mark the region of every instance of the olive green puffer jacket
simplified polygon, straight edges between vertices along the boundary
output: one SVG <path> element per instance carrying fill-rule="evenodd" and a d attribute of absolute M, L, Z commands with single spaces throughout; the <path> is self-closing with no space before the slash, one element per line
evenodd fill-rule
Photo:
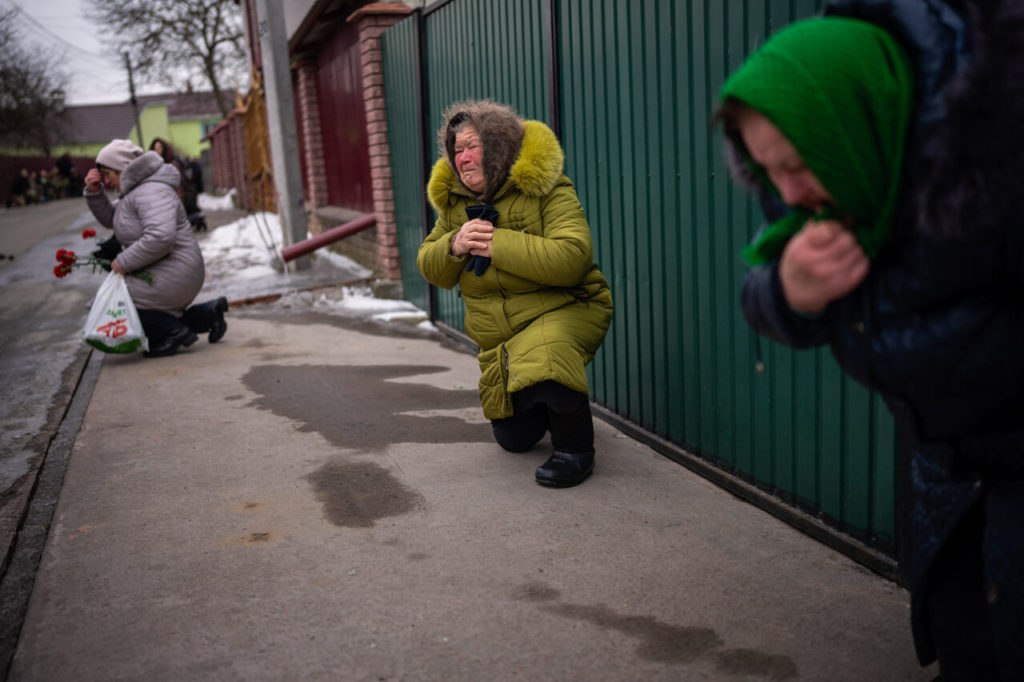
<path fill-rule="evenodd" d="M 444 156 L 435 164 L 426 192 L 439 217 L 431 233 L 419 248 L 417 265 L 430 283 L 448 290 L 458 284 L 466 307 L 465 332 L 479 345 L 480 393 L 484 414 L 489 420 L 513 416 L 511 394 L 541 381 L 553 380 L 582 393 L 589 392 L 585 369 L 602 342 L 611 320 L 613 307 L 609 286 L 595 263 L 590 229 L 572 183 L 563 172 L 564 154 L 554 133 L 540 121 L 526 121 L 520 152 L 492 203 L 499 213 L 493 238 L 491 266 L 480 276 L 465 270 L 470 258 L 450 255 L 451 240 L 467 219 L 465 207 L 480 202 L 461 183 Z"/>

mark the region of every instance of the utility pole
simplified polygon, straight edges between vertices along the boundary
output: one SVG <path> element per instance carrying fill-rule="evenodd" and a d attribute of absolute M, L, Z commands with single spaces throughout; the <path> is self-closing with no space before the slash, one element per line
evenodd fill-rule
<path fill-rule="evenodd" d="M 307 227 L 302 191 L 301 172 L 291 79 L 290 62 L 282 3 L 278 0 L 257 0 L 257 21 L 261 52 L 274 183 L 278 194 L 278 210 L 282 227 L 284 246 L 289 246 L 306 239 Z M 312 267 L 310 256 L 302 256 L 292 261 L 296 270 L 306 270 Z"/>
<path fill-rule="evenodd" d="M 140 147 L 145 148 L 139 115 L 133 79 L 132 68 L 129 52 L 125 52 L 124 56 L 127 69 L 130 94 L 130 99 L 133 109 L 136 122 L 136 128 Z"/>

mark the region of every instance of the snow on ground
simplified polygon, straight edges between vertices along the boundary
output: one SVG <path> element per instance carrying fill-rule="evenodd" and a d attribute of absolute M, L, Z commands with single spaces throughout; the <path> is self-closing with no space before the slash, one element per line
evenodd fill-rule
<path fill-rule="evenodd" d="M 199 242 L 206 264 L 207 279 L 255 279 L 265 277 L 280 277 L 281 269 L 277 264 L 282 244 L 282 234 L 279 217 L 269 213 L 255 213 L 239 220 L 213 229 Z M 326 293 L 316 291 L 292 292 L 282 297 L 280 303 L 286 307 L 310 306 L 323 312 L 352 317 L 368 318 L 382 322 L 418 323 L 417 328 L 436 332 L 436 327 L 428 321 L 425 313 L 408 301 L 376 298 L 368 285 L 339 287 Z M 369 277 L 373 273 L 344 256 L 322 248 L 311 254 L 315 258 L 356 273 L 358 277 Z"/>
<path fill-rule="evenodd" d="M 232 189 L 226 194 L 219 197 L 204 193 L 200 193 L 197 198 L 197 202 L 200 210 L 205 211 L 230 210 L 235 208 L 234 198 L 236 193 L 236 189 Z"/>
<path fill-rule="evenodd" d="M 264 213 L 254 213 L 239 220 L 212 230 L 200 243 L 206 265 L 208 278 L 214 279 L 226 277 L 252 279 L 275 275 L 281 270 L 276 264 L 281 246 L 281 228 L 279 218 L 276 214 Z"/>
<path fill-rule="evenodd" d="M 308 307 L 319 312 L 353 318 L 369 319 L 384 323 L 396 322 L 414 326 L 425 331 L 439 331 L 427 318 L 426 313 L 408 301 L 391 299 L 382 299 L 374 296 L 371 288 L 367 285 L 343 286 L 326 292 L 315 291 L 293 292 L 281 298 L 280 303 L 283 307 L 291 308 Z"/>

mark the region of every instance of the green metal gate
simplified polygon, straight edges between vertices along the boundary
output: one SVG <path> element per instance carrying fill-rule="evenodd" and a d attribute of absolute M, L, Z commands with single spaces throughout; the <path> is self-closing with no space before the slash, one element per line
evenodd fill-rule
<path fill-rule="evenodd" d="M 728 180 L 711 119 L 722 80 L 776 28 L 821 10 L 821 0 L 523 0 L 455 0 L 432 5 L 384 34 L 390 130 L 407 123 L 408 97 L 418 97 L 422 157 L 430 164 L 437 156 L 435 133 L 443 109 L 454 100 L 487 97 L 510 104 L 526 117 L 543 120 L 559 133 L 566 151 L 566 172 L 574 180 L 594 233 L 596 258 L 611 285 L 617 311 L 607 338 L 589 371 L 592 395 L 605 417 L 625 425 L 668 454 L 881 571 L 893 573 L 896 547 L 897 514 L 893 424 L 880 400 L 844 376 L 826 350 L 796 352 L 761 340 L 766 372 L 755 371 L 755 336 L 743 320 L 738 301 L 744 269 L 738 253 L 761 221 L 756 204 Z M 423 216 L 424 167 L 417 187 L 403 186 L 412 157 L 392 152 L 396 201 L 409 201 L 408 215 Z M 390 76 L 418 24 L 420 90 L 413 94 Z M 437 292 L 435 319 L 461 331 L 463 308 L 456 292 Z M 400 238 L 413 255 L 431 217 L 399 223 Z M 422 286 L 414 267 L 405 287 Z M 392 150 L 404 139 L 392 132 Z"/>

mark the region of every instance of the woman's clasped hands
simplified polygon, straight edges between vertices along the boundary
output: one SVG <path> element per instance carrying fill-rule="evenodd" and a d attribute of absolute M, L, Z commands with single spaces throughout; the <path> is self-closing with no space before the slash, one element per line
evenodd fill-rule
<path fill-rule="evenodd" d="M 479 219 L 472 219 L 463 224 L 452 240 L 450 249 L 452 254 L 460 257 L 465 255 L 482 256 L 488 258 L 492 257 L 492 241 L 494 229 L 494 225 L 487 221 Z"/>

